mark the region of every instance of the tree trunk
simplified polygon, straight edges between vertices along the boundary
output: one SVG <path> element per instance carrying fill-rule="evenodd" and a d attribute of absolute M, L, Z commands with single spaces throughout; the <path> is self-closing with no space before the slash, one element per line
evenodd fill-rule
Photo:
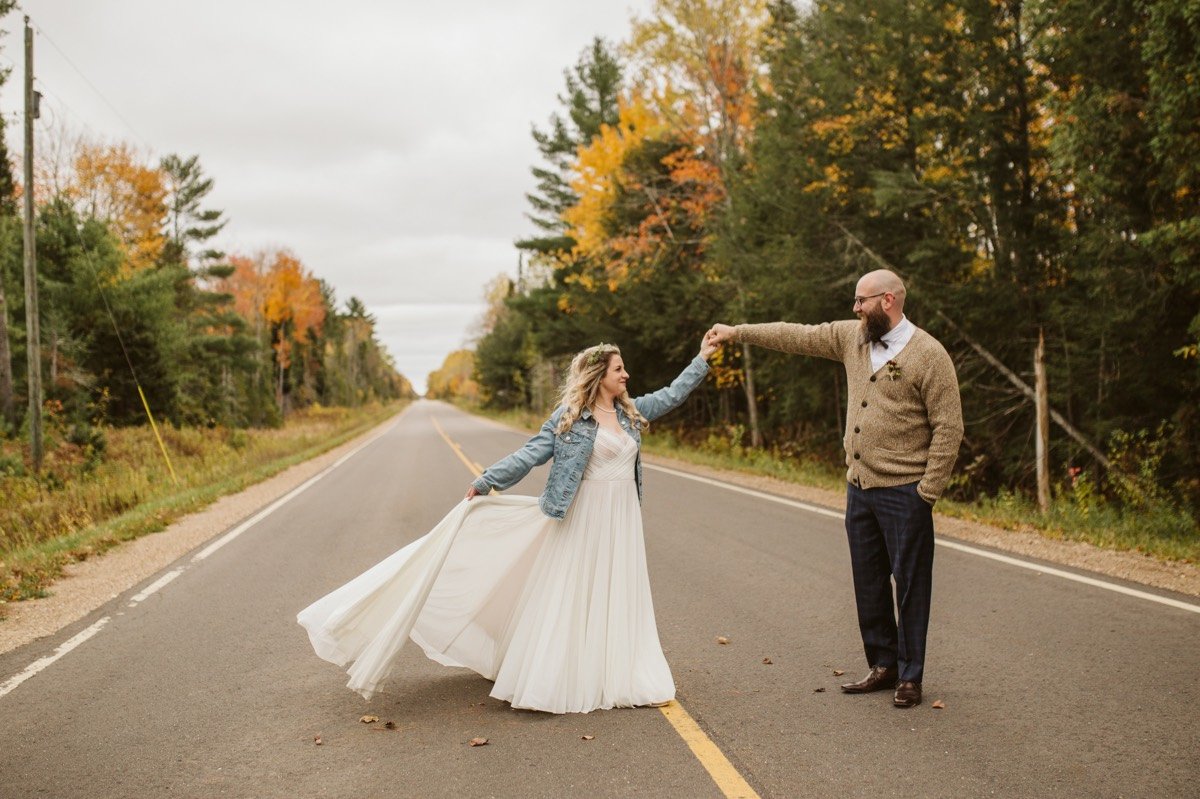
<path fill-rule="evenodd" d="M 1044 331 L 1039 328 L 1039 337 L 1034 357 L 1036 422 L 1036 450 L 1037 496 L 1039 508 L 1044 514 L 1049 509 L 1050 497 L 1049 440 L 1050 415 L 1048 393 L 1048 385 L 1045 367 L 1045 344 Z"/>
<path fill-rule="evenodd" d="M 58 378 L 58 365 L 59 337 L 56 329 L 52 328 L 49 335 L 50 343 L 49 385 L 53 388 L 57 384 Z"/>
<path fill-rule="evenodd" d="M 743 342 L 742 347 L 744 373 L 745 377 L 744 384 L 748 408 L 748 419 L 751 436 L 751 446 L 757 449 L 762 447 L 763 441 L 759 425 L 756 397 L 751 356 L 751 349 L 749 344 Z"/>
<path fill-rule="evenodd" d="M 13 379 L 11 355 L 11 350 L 9 340 L 7 306 L 2 277 L 0 277 L 0 419 L 10 425 L 15 426 L 16 422 L 13 395 Z"/>

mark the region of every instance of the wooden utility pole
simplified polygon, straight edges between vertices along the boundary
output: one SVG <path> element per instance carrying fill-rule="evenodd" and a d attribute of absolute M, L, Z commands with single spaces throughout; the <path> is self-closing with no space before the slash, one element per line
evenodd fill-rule
<path fill-rule="evenodd" d="M 1045 512 L 1049 509 L 1050 497 L 1049 441 L 1050 415 L 1048 393 L 1048 384 L 1045 367 L 1045 348 L 1044 331 L 1039 327 L 1039 337 L 1034 358 L 1036 422 L 1036 454 L 1037 498 L 1040 511 Z"/>
<path fill-rule="evenodd" d="M 28 16 L 25 16 L 25 46 L 24 185 L 23 189 L 24 211 L 24 268 L 26 312 L 29 413 L 30 439 L 33 469 L 40 474 L 43 456 L 42 423 L 42 393 L 40 359 L 40 337 L 36 274 L 33 181 L 33 155 L 34 121 L 37 117 L 37 99 L 33 87 L 33 35 Z"/>

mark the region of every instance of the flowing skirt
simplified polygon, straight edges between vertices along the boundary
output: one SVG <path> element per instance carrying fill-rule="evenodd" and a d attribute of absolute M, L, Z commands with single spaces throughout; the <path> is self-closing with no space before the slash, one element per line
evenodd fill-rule
<path fill-rule="evenodd" d="M 674 698 L 674 682 L 659 643 L 647 571 L 640 509 L 634 480 L 583 480 L 565 520 L 546 518 L 532 496 L 489 496 L 461 502 L 429 532 L 298 614 L 318 656 L 348 669 L 349 687 L 369 699 L 388 675 L 405 640 L 410 637 L 432 659 L 447 666 L 466 667 L 495 682 L 490 695 L 518 707 L 559 713 L 661 703 Z"/>

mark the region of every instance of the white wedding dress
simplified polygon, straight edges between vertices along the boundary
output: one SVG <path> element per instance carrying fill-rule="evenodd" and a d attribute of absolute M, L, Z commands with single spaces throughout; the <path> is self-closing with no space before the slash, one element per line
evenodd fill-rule
<path fill-rule="evenodd" d="M 518 707 L 560 713 L 661 703 L 674 698 L 675 687 L 658 638 L 645 559 L 642 523 L 634 472 L 637 444 L 629 435 L 600 429 L 580 486 L 566 517 L 560 521 L 544 516 L 533 496 L 491 496 L 460 502 L 430 533 L 411 543 L 345 585 L 309 606 L 298 615 L 318 656 L 349 669 L 348 686 L 369 699 L 389 673 L 406 638 L 411 638 L 434 660 L 445 665 L 469 668 L 495 682 L 490 695 Z"/>

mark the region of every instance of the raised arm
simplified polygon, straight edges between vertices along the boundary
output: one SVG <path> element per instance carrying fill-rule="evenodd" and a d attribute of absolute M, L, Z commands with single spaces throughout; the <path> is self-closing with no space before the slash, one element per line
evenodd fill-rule
<path fill-rule="evenodd" d="M 731 326 L 722 324 L 715 324 L 706 335 L 706 340 L 718 344 L 730 341 L 747 343 L 789 353 L 816 356 L 838 361 L 844 361 L 847 346 L 853 342 L 858 326 L 856 322 L 846 320 L 813 325 L 780 322 Z"/>
<path fill-rule="evenodd" d="M 708 365 L 705 359 L 705 347 L 670 385 L 655 392 L 638 397 L 633 400 L 638 411 L 646 420 L 651 421 L 664 415 L 679 406 L 704 379 L 708 371 Z M 709 348 L 706 342 L 706 351 L 710 354 L 715 350 L 715 346 Z"/>

